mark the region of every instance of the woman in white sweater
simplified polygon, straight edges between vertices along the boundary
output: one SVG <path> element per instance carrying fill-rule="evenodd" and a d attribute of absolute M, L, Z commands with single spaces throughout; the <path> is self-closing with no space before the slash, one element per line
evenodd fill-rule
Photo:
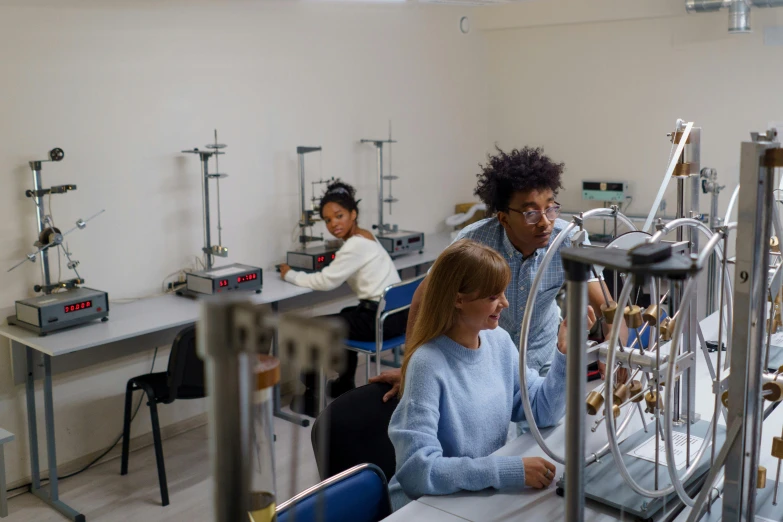
<path fill-rule="evenodd" d="M 337 238 L 344 241 L 331 264 L 320 272 L 306 273 L 293 270 L 286 264 L 280 266 L 281 275 L 284 280 L 297 285 L 323 291 L 333 290 L 346 282 L 359 299 L 359 305 L 343 309 L 336 317 L 342 318 L 348 325 L 350 339 L 358 341 L 375 342 L 375 321 L 379 300 L 385 288 L 401 281 L 389 255 L 372 233 L 358 226 L 358 207 L 353 187 L 338 180 L 328 186 L 320 202 L 320 214 L 329 232 Z M 336 397 L 355 387 L 354 379 L 358 358 L 355 352 L 349 350 L 345 369 L 337 379 L 328 383 L 327 390 L 330 396 Z M 295 398 L 291 406 L 293 410 L 314 417 L 317 413 L 317 404 L 315 375 L 305 375 L 304 381 L 307 389 L 304 395 Z M 407 311 L 389 317 L 384 324 L 384 340 L 404 334 L 407 321 Z"/>

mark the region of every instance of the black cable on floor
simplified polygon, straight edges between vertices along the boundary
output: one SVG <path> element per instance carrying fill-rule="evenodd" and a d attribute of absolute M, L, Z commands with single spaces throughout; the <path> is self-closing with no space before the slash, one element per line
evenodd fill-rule
<path fill-rule="evenodd" d="M 59 477 L 57 481 L 73 477 L 85 471 L 94 465 L 104 457 L 122 440 L 123 434 L 121 432 L 112 445 L 96 458 L 79 470 L 69 474 Z M 141 406 L 145 396 L 143 393 L 131 417 L 131 423 L 135 418 Z M 28 483 L 8 490 L 9 493 L 21 489 L 30 487 L 33 483 Z M 154 353 L 150 373 L 154 371 L 154 366 L 159 348 L 156 347 Z M 48 483 L 48 479 L 41 479 L 41 485 Z"/>

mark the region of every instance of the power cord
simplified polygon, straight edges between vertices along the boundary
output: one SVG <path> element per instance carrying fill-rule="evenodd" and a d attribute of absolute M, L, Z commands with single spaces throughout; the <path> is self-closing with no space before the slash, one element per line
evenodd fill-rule
<path fill-rule="evenodd" d="M 70 478 L 83 472 L 90 468 L 108 454 L 111 450 L 115 448 L 122 439 L 123 433 L 121 432 L 110 447 L 104 451 L 104 452 L 82 468 L 72 473 L 59 477 L 58 476 L 58 481 Z M 144 400 L 145 395 L 142 394 L 131 417 L 131 423 L 135 418 Z M 21 489 L 30 487 L 33 483 L 28 483 L 8 490 L 9 493 Z M 153 372 L 158 351 L 158 347 L 156 347 L 154 353 L 150 371 L 149 374 Z M 49 482 L 47 478 L 40 481 L 42 485 Z"/>

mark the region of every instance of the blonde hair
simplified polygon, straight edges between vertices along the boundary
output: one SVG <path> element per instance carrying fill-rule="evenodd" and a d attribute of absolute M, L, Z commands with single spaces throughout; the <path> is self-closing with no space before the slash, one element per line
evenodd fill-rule
<path fill-rule="evenodd" d="M 404 390 L 406 372 L 410 359 L 419 347 L 444 334 L 456 324 L 459 314 L 456 304 L 458 294 L 469 295 L 473 298 L 479 299 L 502 294 L 508 285 L 511 277 L 509 266 L 502 256 L 489 247 L 471 240 L 463 239 L 452 244 L 440 254 L 429 273 L 427 286 L 414 325 L 411 337 L 406 344 L 405 354 L 401 369 L 401 382 L 399 394 L 401 398 Z"/>

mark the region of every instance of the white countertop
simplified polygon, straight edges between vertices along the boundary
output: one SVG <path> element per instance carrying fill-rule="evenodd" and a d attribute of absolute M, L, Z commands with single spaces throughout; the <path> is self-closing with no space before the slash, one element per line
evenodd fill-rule
<path fill-rule="evenodd" d="M 0 335 L 51 356 L 58 356 L 151 333 L 194 323 L 198 319 L 199 307 L 197 299 L 168 294 L 125 303 L 110 303 L 109 320 L 105 322 L 95 321 L 87 324 L 56 332 L 42 337 L 28 330 L 8 324 L 4 319 L 0 327 Z M 297 286 L 281 280 L 280 275 L 273 269 L 265 270 L 262 293 L 249 295 L 255 304 L 267 304 L 281 301 L 313 292 L 311 289 Z M 426 235 L 424 252 L 400 256 L 394 260 L 395 267 L 400 270 L 432 262 L 450 242 L 449 233 Z M 2 319 L 13 314 L 13 308 L 0 310 Z"/>

